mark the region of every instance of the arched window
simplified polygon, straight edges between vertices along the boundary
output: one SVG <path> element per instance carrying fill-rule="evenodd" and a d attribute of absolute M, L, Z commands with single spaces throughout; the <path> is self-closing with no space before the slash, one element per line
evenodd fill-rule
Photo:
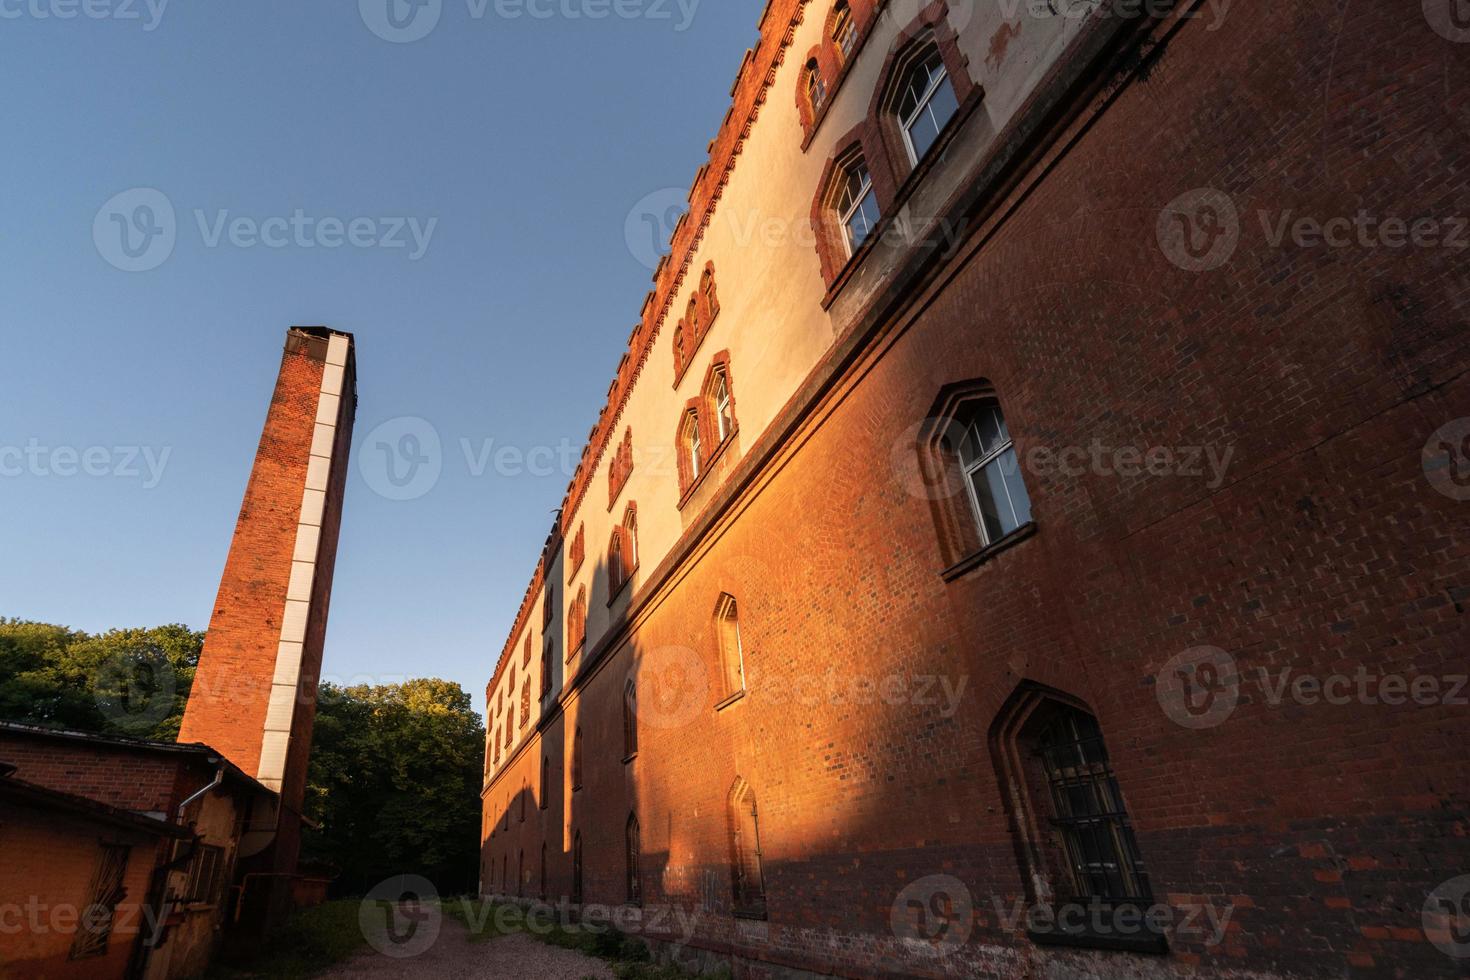
<path fill-rule="evenodd" d="M 581 789 L 582 783 L 582 731 L 579 725 L 575 730 L 571 763 L 572 779 L 572 788 L 574 792 Z"/>
<path fill-rule="evenodd" d="M 539 805 L 542 810 L 548 809 L 549 803 L 550 779 L 549 768 L 549 756 L 544 755 L 541 770 L 540 796 Z"/>
<path fill-rule="evenodd" d="M 622 542 L 625 571 L 625 578 L 630 578 L 639 565 L 638 528 L 636 502 L 631 502 L 625 512 L 622 528 L 623 532 Z"/>
<path fill-rule="evenodd" d="M 527 801 L 530 795 L 529 785 L 524 779 L 521 793 L 519 821 L 525 823 L 527 808 Z"/>
<path fill-rule="evenodd" d="M 715 624 L 726 696 L 730 696 L 745 689 L 745 683 L 742 645 L 738 615 L 738 605 L 734 597 L 728 594 L 722 594 L 717 604 L 715 615 Z"/>
<path fill-rule="evenodd" d="M 582 647 L 586 637 L 586 627 L 587 611 L 585 586 L 580 586 L 576 598 L 568 612 L 567 623 L 567 657 L 568 661 Z"/>
<path fill-rule="evenodd" d="M 727 370 L 721 368 L 714 371 L 708 394 L 719 443 L 723 443 L 733 431 L 734 425 L 733 406 Z"/>
<path fill-rule="evenodd" d="M 673 347 L 675 370 L 675 379 L 676 383 L 682 376 L 687 365 L 687 348 L 685 330 L 685 323 L 681 319 L 674 330 Z"/>
<path fill-rule="evenodd" d="M 688 304 L 686 316 L 687 331 L 688 335 L 687 340 L 691 350 L 699 345 L 703 337 L 705 327 L 700 314 L 698 296 L 691 296 Z"/>
<path fill-rule="evenodd" d="M 638 739 L 636 709 L 636 689 L 634 680 L 630 678 L 625 684 L 623 702 L 623 720 L 625 759 L 631 759 L 638 752 Z"/>
<path fill-rule="evenodd" d="M 528 667 L 530 663 L 532 654 L 532 638 L 530 629 L 528 626 L 524 645 L 522 667 Z"/>
<path fill-rule="evenodd" d="M 543 699 L 549 694 L 552 688 L 552 669 L 554 661 L 554 640 L 548 636 L 544 645 L 542 657 L 541 682 L 540 694 Z"/>
<path fill-rule="evenodd" d="M 735 914 L 748 917 L 765 917 L 766 910 L 758 816 L 755 793 L 744 780 L 737 777 L 730 793 L 730 822 L 732 885 Z"/>
<path fill-rule="evenodd" d="M 607 554 L 607 561 L 609 581 L 609 601 L 619 593 L 626 580 L 626 568 L 622 528 L 615 528 L 611 534 Z"/>
<path fill-rule="evenodd" d="M 541 846 L 541 855 L 538 898 L 545 902 L 547 895 L 546 883 L 547 875 L 547 846 L 544 842 Z"/>
<path fill-rule="evenodd" d="M 819 63 L 815 57 L 806 64 L 806 86 L 809 108 L 814 115 L 822 109 L 826 96 L 826 83 L 822 75 Z"/>
<path fill-rule="evenodd" d="M 712 323 L 719 313 L 720 308 L 716 288 L 713 262 L 707 264 L 701 278 L 700 290 L 705 310 L 706 321 Z"/>
<path fill-rule="evenodd" d="M 629 904 L 640 905 L 642 900 L 640 868 L 641 845 L 639 824 L 636 814 L 630 814 L 626 829 L 626 850 L 627 900 Z"/>
<path fill-rule="evenodd" d="M 523 897 L 524 871 L 524 849 L 521 847 L 518 857 L 518 872 L 516 893 L 517 897 Z"/>
<path fill-rule="evenodd" d="M 838 0 L 834 7 L 832 23 L 832 40 L 842 61 L 846 62 L 852 55 L 857 39 L 857 27 L 848 0 Z"/>
<path fill-rule="evenodd" d="M 833 202 L 833 210 L 843 233 L 843 238 L 849 257 L 862 246 L 879 222 L 880 214 L 872 179 L 864 158 L 859 153 L 840 166 L 839 177 Z"/>
<path fill-rule="evenodd" d="M 572 902 L 576 904 L 581 904 L 583 900 L 583 876 L 582 843 L 580 831 L 577 831 L 574 837 L 573 849 Z"/>
<path fill-rule="evenodd" d="M 509 883 L 508 874 L 508 853 L 502 856 L 501 879 L 501 891 L 508 894 L 508 887 Z"/>
<path fill-rule="evenodd" d="M 918 44 L 898 70 L 893 109 L 903 133 L 911 164 L 917 165 L 936 141 L 941 131 L 958 110 L 959 104 L 954 87 L 950 82 L 939 48 L 932 39 Z"/>
<path fill-rule="evenodd" d="M 543 626 L 548 625 L 552 620 L 554 614 L 555 592 L 554 586 L 548 582 L 545 586 L 543 602 Z"/>
<path fill-rule="evenodd" d="M 1027 682 L 997 715 L 991 741 L 1006 774 L 1007 806 L 1013 831 L 1021 837 L 1017 852 L 1027 864 L 1028 897 L 1033 903 L 1052 906 L 1059 902 L 1144 910 L 1154 902 L 1151 886 L 1116 774 L 1112 767 L 1098 720 L 1082 703 L 1062 693 Z M 1163 937 L 1153 933 L 1139 938 L 1162 949 Z"/>
<path fill-rule="evenodd" d="M 1032 514 L 1029 496 L 1022 475 L 1016 450 L 1000 406 L 991 399 L 972 398 L 953 406 L 939 437 L 941 464 L 949 467 L 962 484 L 982 547 L 993 544 L 1032 521 Z"/>
<path fill-rule="evenodd" d="M 521 691 L 520 707 L 521 713 L 521 724 L 523 728 L 529 723 L 531 714 L 530 707 L 530 679 L 528 675 L 523 681 Z"/>
<path fill-rule="evenodd" d="M 681 422 L 679 432 L 679 467 L 682 480 L 681 491 L 685 491 L 697 481 L 701 473 L 704 459 L 699 415 L 697 410 L 691 408 L 686 411 Z"/>

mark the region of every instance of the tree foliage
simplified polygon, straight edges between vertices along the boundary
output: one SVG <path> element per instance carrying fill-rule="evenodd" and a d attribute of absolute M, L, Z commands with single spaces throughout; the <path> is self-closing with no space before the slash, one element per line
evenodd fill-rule
<path fill-rule="evenodd" d="M 436 679 L 418 679 L 399 684 L 340 687 L 325 683 L 320 690 L 308 783 L 306 815 L 320 824 L 320 830 L 308 830 L 304 842 L 306 856 L 328 862 L 340 869 L 337 892 L 362 894 L 390 875 L 407 873 L 427 876 L 444 895 L 474 887 L 478 867 L 479 791 L 485 731 L 468 695 L 457 683 Z"/>
<path fill-rule="evenodd" d="M 203 644 L 203 634 L 178 624 L 138 629 L 115 629 L 98 636 L 56 625 L 0 618 L 0 719 L 44 726 L 168 741 L 175 740 Z"/>

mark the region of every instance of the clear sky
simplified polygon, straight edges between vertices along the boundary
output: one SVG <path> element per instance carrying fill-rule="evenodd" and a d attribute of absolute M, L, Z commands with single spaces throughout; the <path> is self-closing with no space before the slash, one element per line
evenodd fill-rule
<path fill-rule="evenodd" d="M 653 237 L 704 161 L 745 49 L 755 42 L 759 0 L 390 0 L 251 0 L 245 3 L 126 0 L 0 0 L 0 120 L 6 148 L 0 160 L 0 613 L 94 630 L 175 622 L 206 626 L 289 325 L 326 324 L 357 335 L 360 399 L 323 674 L 336 677 L 443 676 L 463 683 L 478 704 L 550 523 L 650 284 Z M 364 440 L 381 424 L 408 417 L 383 431 L 440 438 L 440 477 L 421 496 L 395 501 L 375 491 Z"/>

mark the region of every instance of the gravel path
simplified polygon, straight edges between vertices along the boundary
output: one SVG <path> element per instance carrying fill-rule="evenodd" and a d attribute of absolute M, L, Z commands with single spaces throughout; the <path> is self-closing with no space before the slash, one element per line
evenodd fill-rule
<path fill-rule="evenodd" d="M 453 918 L 445 915 L 437 941 L 425 953 L 409 958 L 393 958 L 372 950 L 359 954 L 318 976 L 335 980 L 354 978 L 473 978 L 522 978 L 529 980 L 581 980 L 588 977 L 613 980 L 613 976 L 604 962 L 575 951 L 548 945 L 522 934 L 511 934 L 483 942 L 469 942 L 467 927 Z"/>

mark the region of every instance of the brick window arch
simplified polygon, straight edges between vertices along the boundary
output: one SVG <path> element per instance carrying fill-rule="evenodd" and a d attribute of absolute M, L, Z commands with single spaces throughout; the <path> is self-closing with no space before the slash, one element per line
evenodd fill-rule
<path fill-rule="evenodd" d="M 542 660 L 541 683 L 541 697 L 544 698 L 551 693 L 552 688 L 554 659 L 554 640 L 548 636 L 544 645 Z"/>
<path fill-rule="evenodd" d="M 855 51 L 859 33 L 857 19 L 850 0 L 838 0 L 833 5 L 826 27 L 825 35 L 832 45 L 839 60 L 844 63 L 850 60 Z"/>
<path fill-rule="evenodd" d="M 983 94 L 969 74 L 968 60 L 959 47 L 957 34 L 949 22 L 947 0 L 937 0 L 926 7 L 895 39 L 885 60 L 868 114 L 891 170 L 897 175 L 909 176 L 939 142 L 944 125 L 962 117 L 961 106 Z M 936 111 L 924 121 L 922 146 L 914 147 L 914 140 L 905 131 L 905 110 L 916 111 L 920 105 L 931 105 Z M 923 85 L 914 97 L 920 101 L 912 106 L 905 101 L 922 81 Z M 927 93 L 932 101 L 923 102 Z"/>
<path fill-rule="evenodd" d="M 1031 499 L 1005 412 L 992 386 L 982 378 L 943 388 L 918 433 L 918 471 L 912 488 L 930 501 L 945 559 L 951 566 L 1033 528 Z"/>
<path fill-rule="evenodd" d="M 626 847 L 626 880 L 627 902 L 633 905 L 642 905 L 642 896 L 640 866 L 641 862 L 641 836 L 639 822 L 635 813 L 630 813 L 626 827 L 625 841 Z"/>
<path fill-rule="evenodd" d="M 832 103 L 876 17 L 879 0 L 838 0 L 830 5 L 823 27 L 821 40 L 807 52 L 801 63 L 802 69 L 798 74 L 796 97 L 799 120 L 803 129 L 803 147 L 809 145 L 824 115 L 824 109 Z M 819 77 L 822 90 L 821 98 L 813 98 L 811 80 Z"/>
<path fill-rule="evenodd" d="M 810 219 L 824 280 L 830 287 L 855 257 L 882 231 L 883 216 L 892 205 L 894 192 L 892 173 L 875 128 L 865 121 L 849 133 L 825 166 L 812 203 Z"/>
<path fill-rule="evenodd" d="M 1153 903 L 1153 891 L 1099 721 L 1083 701 L 1065 693 L 1028 681 L 1022 683 L 996 716 L 990 735 L 991 748 L 1003 778 L 1003 801 L 1022 862 L 1029 903 L 1055 908 L 1059 905 L 1134 910 L 1142 922 Z M 1107 946 L 1125 945 L 1156 952 L 1165 950 L 1164 936 L 1146 929 L 1131 937 L 1090 935 L 1088 915 L 1057 915 L 1049 931 L 1027 933 L 1036 941 Z"/>
<path fill-rule="evenodd" d="M 701 390 L 703 402 L 704 417 L 708 420 L 706 426 L 710 442 L 710 451 L 714 452 L 736 433 L 737 427 L 729 351 L 722 351 L 713 358 Z"/>
<path fill-rule="evenodd" d="M 743 917 L 764 918 L 766 914 L 766 900 L 758 813 L 755 793 L 743 778 L 737 776 L 729 794 L 729 812 L 733 907 L 735 914 Z"/>
<path fill-rule="evenodd" d="M 521 725 L 523 728 L 527 726 L 531 719 L 531 707 L 530 688 L 531 682 L 528 675 L 522 682 L 520 702 L 521 718 Z"/>
<path fill-rule="evenodd" d="M 567 622 L 567 650 L 566 657 L 569 661 L 586 641 L 587 613 L 586 586 L 579 586 L 576 597 L 568 611 Z"/>
<path fill-rule="evenodd" d="M 724 695 L 731 698 L 745 689 L 744 653 L 740 629 L 738 602 L 732 595 L 725 593 L 718 598 L 715 610 L 714 623 L 719 655 Z"/>
<path fill-rule="evenodd" d="M 706 263 L 697 286 L 691 293 L 687 303 L 685 317 L 679 321 L 675 329 L 673 342 L 674 362 L 674 385 L 677 386 L 692 363 L 696 352 L 712 328 L 720 310 L 716 284 L 715 266 L 712 261 Z"/>
<path fill-rule="evenodd" d="M 708 450 L 702 427 L 700 399 L 690 399 L 680 418 L 675 441 L 681 497 L 692 488 L 703 472 Z"/>
<path fill-rule="evenodd" d="M 621 524 L 614 529 L 610 536 L 607 555 L 609 584 L 608 605 L 612 604 L 632 578 L 638 562 L 636 502 L 630 502 Z"/>

